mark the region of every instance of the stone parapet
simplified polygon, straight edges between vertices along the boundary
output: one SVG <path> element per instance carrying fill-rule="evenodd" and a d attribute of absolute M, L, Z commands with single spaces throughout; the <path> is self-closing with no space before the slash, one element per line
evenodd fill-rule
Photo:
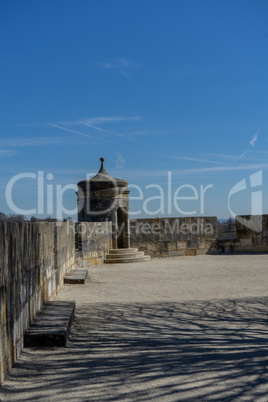
<path fill-rule="evenodd" d="M 0 222 L 0 385 L 4 380 L 6 375 L 19 355 L 23 345 L 23 335 L 38 311 L 45 302 L 54 298 L 63 284 L 63 276 L 72 269 L 75 262 L 75 231 L 70 229 L 69 223 L 56 223 L 40 222 L 36 223 L 6 222 Z"/>
<path fill-rule="evenodd" d="M 97 265 L 103 263 L 106 256 L 109 252 L 109 249 L 112 248 L 112 222 L 80 222 L 76 224 L 76 263 L 81 267 L 88 265 Z"/>
<path fill-rule="evenodd" d="M 141 250 L 144 251 L 152 257 L 169 257 L 191 255 L 206 254 L 216 252 L 217 228 L 217 217 L 184 217 L 182 218 L 170 218 L 138 219 L 130 221 L 130 225 L 131 247 L 137 247 Z"/>

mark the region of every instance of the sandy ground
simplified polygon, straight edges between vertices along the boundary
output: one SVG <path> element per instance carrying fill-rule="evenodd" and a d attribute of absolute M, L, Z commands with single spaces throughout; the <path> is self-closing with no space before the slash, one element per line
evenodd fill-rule
<path fill-rule="evenodd" d="M 64 349 L 25 349 L 0 392 L 0 401 L 190 401 L 268 401 L 268 255 L 223 255 L 156 259 L 141 264 L 103 265 L 89 268 L 89 282 L 85 285 L 69 285 L 64 287 L 58 296 L 59 300 L 75 300 L 77 304 L 76 315 L 72 328 L 68 347 Z"/>

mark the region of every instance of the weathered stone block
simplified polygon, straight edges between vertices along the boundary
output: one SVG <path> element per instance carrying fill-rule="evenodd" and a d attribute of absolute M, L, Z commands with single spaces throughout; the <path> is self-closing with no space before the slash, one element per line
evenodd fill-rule
<path fill-rule="evenodd" d="M 142 250 L 141 249 L 139 246 L 139 250 L 147 252 L 149 252 L 153 253 L 157 251 L 157 243 L 156 243 L 152 242 L 154 243 L 143 244 L 142 246 Z"/>
<path fill-rule="evenodd" d="M 187 245 L 187 249 L 197 249 L 198 246 L 197 241 L 193 240 L 188 240 Z"/>
<path fill-rule="evenodd" d="M 163 252 L 161 256 L 162 257 L 166 258 L 167 257 L 176 257 L 183 256 L 185 255 L 184 251 L 180 250 L 181 251 L 177 250 L 173 250 L 171 251 Z"/>
<path fill-rule="evenodd" d="M 195 256 L 196 254 L 196 249 L 186 249 L 185 252 L 185 256 Z"/>
<path fill-rule="evenodd" d="M 240 247 L 246 247 L 250 246 L 251 248 L 252 244 L 252 238 L 241 238 L 240 241 Z"/>
<path fill-rule="evenodd" d="M 198 249 L 200 250 L 196 250 L 196 255 L 206 255 L 207 253 L 207 251 L 206 250 L 202 250 Z"/>
<path fill-rule="evenodd" d="M 187 243 L 183 241 L 177 241 L 177 250 L 183 251 L 184 250 L 187 248 Z"/>
<path fill-rule="evenodd" d="M 167 244 L 168 250 L 169 251 L 176 251 L 177 249 L 177 242 L 171 242 Z"/>

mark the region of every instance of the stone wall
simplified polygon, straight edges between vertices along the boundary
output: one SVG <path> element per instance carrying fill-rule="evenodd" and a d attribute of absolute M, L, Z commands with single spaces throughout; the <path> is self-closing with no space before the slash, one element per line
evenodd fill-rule
<path fill-rule="evenodd" d="M 130 221 L 131 233 L 131 247 L 136 247 L 153 257 L 167 257 L 189 255 L 231 253 L 268 253 L 268 215 L 242 215 L 236 217 L 235 223 L 231 225 L 230 229 L 218 232 L 217 217 L 197 217 L 150 219 L 139 219 Z"/>
<path fill-rule="evenodd" d="M 189 255 L 207 254 L 216 252 L 217 226 L 217 217 L 182 217 L 184 218 L 138 219 L 130 221 L 131 247 L 136 247 L 153 257 L 169 257 Z"/>
<path fill-rule="evenodd" d="M 73 266 L 75 262 L 75 235 L 73 230 L 69 230 L 68 223 L 57 224 L 44 222 L 40 223 L 20 223 L 0 222 L 0 385 L 16 359 L 19 355 L 23 345 L 23 333 L 43 303 L 54 298 L 63 283 L 63 277 Z"/>
<path fill-rule="evenodd" d="M 80 222 L 76 224 L 76 263 L 81 266 L 90 265 L 96 265 L 101 264 L 108 253 L 110 248 L 112 248 L 112 222 Z"/>
<path fill-rule="evenodd" d="M 229 236 L 227 232 L 225 238 L 219 237 L 217 240 L 217 248 L 219 253 L 268 253 L 268 215 L 242 215 L 236 216 L 235 223 L 235 236 L 233 236 L 233 231 L 229 231 Z"/>
<path fill-rule="evenodd" d="M 268 253 L 268 215 L 257 215 L 253 216 L 249 215 L 244 215 L 242 216 L 237 216 L 236 219 L 236 241 L 235 239 L 233 250 L 238 253 Z"/>

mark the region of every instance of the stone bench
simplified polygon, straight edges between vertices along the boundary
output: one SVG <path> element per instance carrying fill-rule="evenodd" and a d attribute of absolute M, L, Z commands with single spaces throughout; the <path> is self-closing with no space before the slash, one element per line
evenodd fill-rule
<path fill-rule="evenodd" d="M 64 278 L 64 284 L 85 284 L 88 273 L 88 271 L 87 270 L 77 269 L 73 271 L 72 271 L 67 275 Z"/>
<path fill-rule="evenodd" d="M 37 314 L 29 328 L 26 331 L 24 335 L 24 347 L 50 347 L 54 346 L 61 347 L 65 347 L 67 343 L 70 327 L 74 316 L 75 306 L 75 302 L 57 301 L 50 301 L 45 304 Z"/>

